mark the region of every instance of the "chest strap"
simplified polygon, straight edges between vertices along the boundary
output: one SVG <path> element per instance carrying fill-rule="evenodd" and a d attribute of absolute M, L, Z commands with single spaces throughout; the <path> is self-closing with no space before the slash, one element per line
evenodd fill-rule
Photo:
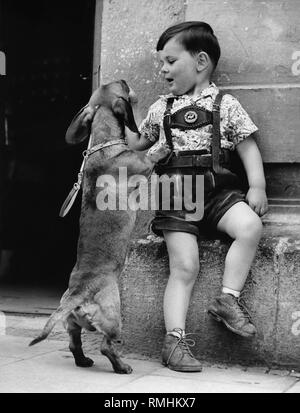
<path fill-rule="evenodd" d="M 172 97 L 167 99 L 166 112 L 165 110 L 163 121 L 163 125 L 165 133 L 167 143 L 172 152 L 173 152 L 174 148 L 172 137 L 171 128 L 171 120 L 172 122 L 171 114 L 172 116 L 171 111 L 175 97 Z"/>
<path fill-rule="evenodd" d="M 220 170 L 220 144 L 221 140 L 220 129 L 220 107 L 221 101 L 223 97 L 223 93 L 219 92 L 215 99 L 213 104 L 212 117 L 212 141 L 211 145 L 212 157 L 212 168 L 217 174 Z M 172 116 L 171 111 L 175 98 L 176 97 L 172 97 L 167 99 L 166 110 L 164 114 L 163 123 L 166 139 L 168 145 L 171 150 L 171 152 L 167 159 L 162 164 L 160 161 L 160 165 L 164 165 L 168 162 L 172 155 L 174 148 L 171 129 L 172 123 Z"/>

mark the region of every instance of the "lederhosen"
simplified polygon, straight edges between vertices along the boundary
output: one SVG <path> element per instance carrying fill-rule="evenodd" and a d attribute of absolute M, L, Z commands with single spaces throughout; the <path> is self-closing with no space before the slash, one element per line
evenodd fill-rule
<path fill-rule="evenodd" d="M 194 184 L 196 175 L 204 175 L 204 192 L 205 196 L 214 191 L 224 188 L 238 188 L 240 185 L 238 176 L 230 170 L 231 151 L 220 148 L 221 141 L 220 130 L 220 105 L 223 95 L 219 92 L 213 104 L 213 110 L 209 111 L 201 108 L 194 104 L 180 109 L 172 114 L 171 111 L 175 97 L 168 98 L 166 108 L 164 115 L 163 124 L 167 143 L 171 150 L 170 155 L 156 166 L 155 171 L 160 176 L 166 174 L 170 177 L 174 175 L 178 176 L 193 175 L 193 199 L 195 198 L 194 191 Z M 211 154 L 204 150 L 183 151 L 175 152 L 172 137 L 171 129 L 176 128 L 184 130 L 198 129 L 212 123 L 212 133 Z M 183 207 L 181 211 L 175 210 L 176 218 L 184 219 L 186 212 Z M 174 202 L 172 202 L 174 195 L 174 189 L 171 188 L 170 215 L 174 209 Z M 162 199 L 162 185 L 159 183 L 159 199 Z M 158 217 L 160 215 L 161 203 L 156 214 Z"/>

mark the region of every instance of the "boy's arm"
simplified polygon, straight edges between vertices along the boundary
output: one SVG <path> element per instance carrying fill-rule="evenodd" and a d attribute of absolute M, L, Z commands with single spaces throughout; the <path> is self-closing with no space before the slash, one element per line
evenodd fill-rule
<path fill-rule="evenodd" d="M 263 164 L 260 152 L 255 141 L 251 135 L 248 138 L 241 142 L 235 147 L 241 159 L 245 169 L 247 176 L 249 185 L 249 189 L 247 194 L 246 199 L 252 209 L 260 216 L 264 215 L 268 209 L 268 203 L 266 193 L 266 183 L 264 173 Z"/>
<path fill-rule="evenodd" d="M 140 133 L 136 133 L 131 131 L 130 129 L 125 126 L 125 133 L 128 145 L 129 145 L 130 149 L 134 150 L 141 151 L 145 150 L 151 147 L 155 142 L 150 141 L 147 137 Z M 132 90 L 131 91 L 129 96 L 132 108 L 135 121 L 137 125 L 141 124 L 142 119 L 140 111 L 138 107 L 138 101 L 136 96 Z"/>
<path fill-rule="evenodd" d="M 154 143 L 155 142 L 152 142 L 147 138 L 139 133 L 132 132 L 129 128 L 125 127 L 125 132 L 128 145 L 132 150 L 142 151 L 147 149 L 151 147 Z"/>

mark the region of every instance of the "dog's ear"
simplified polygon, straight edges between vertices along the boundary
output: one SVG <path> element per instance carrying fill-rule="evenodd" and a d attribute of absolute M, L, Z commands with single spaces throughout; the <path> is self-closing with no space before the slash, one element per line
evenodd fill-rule
<path fill-rule="evenodd" d="M 122 119 L 127 127 L 133 132 L 134 132 L 138 133 L 138 129 L 135 121 L 131 105 L 128 101 L 122 98 L 119 98 L 115 99 L 112 105 L 112 109 L 114 113 L 117 117 Z"/>
<path fill-rule="evenodd" d="M 70 124 L 67 130 L 65 137 L 66 142 L 70 144 L 76 144 L 80 143 L 86 139 L 90 134 L 90 127 L 91 127 L 90 123 L 83 123 L 84 115 L 83 111 L 87 107 L 85 106 L 75 115 Z"/>

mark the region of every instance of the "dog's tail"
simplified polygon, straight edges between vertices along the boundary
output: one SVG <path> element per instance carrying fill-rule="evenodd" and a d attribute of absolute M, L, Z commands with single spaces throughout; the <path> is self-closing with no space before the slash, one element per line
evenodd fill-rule
<path fill-rule="evenodd" d="M 32 340 L 29 344 L 30 346 L 34 345 L 47 338 L 57 322 L 64 319 L 78 306 L 83 302 L 83 297 L 78 295 L 75 296 L 69 295 L 52 314 L 48 320 L 39 336 Z"/>

